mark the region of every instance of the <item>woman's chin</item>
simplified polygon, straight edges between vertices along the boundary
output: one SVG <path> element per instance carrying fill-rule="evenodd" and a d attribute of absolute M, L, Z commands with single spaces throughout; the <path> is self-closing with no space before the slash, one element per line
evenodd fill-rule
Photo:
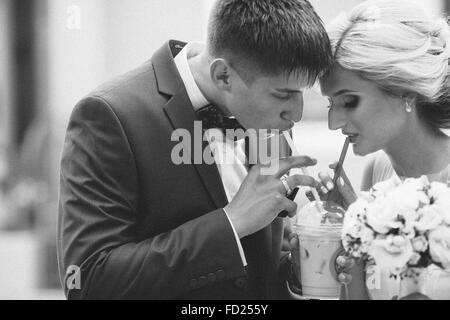
<path fill-rule="evenodd" d="M 365 156 L 371 153 L 368 149 L 363 147 L 362 145 L 355 143 L 354 143 L 352 147 L 353 147 L 353 151 L 355 155 L 360 156 Z"/>

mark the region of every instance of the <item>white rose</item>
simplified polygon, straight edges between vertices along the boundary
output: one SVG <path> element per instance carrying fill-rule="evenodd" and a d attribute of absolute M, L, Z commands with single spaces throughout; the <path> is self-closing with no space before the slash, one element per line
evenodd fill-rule
<path fill-rule="evenodd" d="M 430 184 L 430 188 L 429 193 L 433 198 L 439 199 L 440 198 L 447 199 L 449 198 L 445 196 L 450 194 L 450 189 L 445 183 L 437 182 L 433 182 Z"/>
<path fill-rule="evenodd" d="M 382 196 L 387 194 L 402 183 L 398 176 L 393 176 L 393 177 L 387 180 L 380 182 L 376 184 L 372 187 L 372 193 L 376 196 Z"/>
<path fill-rule="evenodd" d="M 417 237 L 412 240 L 412 244 L 414 251 L 419 252 L 424 252 L 426 251 L 428 247 L 428 243 L 427 239 L 423 236 L 418 236 L 420 237 Z"/>
<path fill-rule="evenodd" d="M 364 192 L 364 191 L 359 193 L 358 200 L 364 201 L 366 204 L 369 203 L 373 202 L 375 198 L 374 197 L 370 192 Z"/>
<path fill-rule="evenodd" d="M 348 224 L 345 228 L 343 226 L 342 233 L 343 235 L 353 237 L 351 238 L 356 239 L 360 238 L 360 234 L 363 226 L 358 222 L 354 222 L 356 223 L 352 225 Z"/>
<path fill-rule="evenodd" d="M 369 249 L 369 255 L 373 257 L 377 265 L 381 268 L 385 268 L 389 270 L 393 273 L 397 273 L 405 268 L 408 262 L 412 258 L 413 250 L 411 242 L 408 238 L 401 236 L 396 236 L 390 235 L 383 239 L 375 239 L 372 243 Z"/>
<path fill-rule="evenodd" d="M 397 187 L 393 190 L 387 195 L 387 200 L 393 203 L 398 211 L 402 215 L 407 219 L 416 219 L 416 211 L 420 205 L 430 204 L 430 200 L 424 191 L 425 186 L 424 185 L 428 183 L 421 179 L 407 179 L 403 184 Z"/>
<path fill-rule="evenodd" d="M 431 258 L 436 262 L 441 263 L 445 269 L 450 271 L 450 227 L 445 226 L 441 226 L 430 232 L 429 237 L 429 245 Z"/>
<path fill-rule="evenodd" d="M 388 233 L 392 229 L 398 229 L 402 227 L 402 223 L 397 220 L 398 214 L 395 206 L 392 202 L 386 201 L 386 198 L 381 198 L 371 203 L 368 207 L 367 214 L 367 222 L 375 231 L 379 233 L 384 234 Z"/>
<path fill-rule="evenodd" d="M 402 233 L 404 235 L 410 239 L 412 239 L 416 237 L 416 231 L 415 227 L 416 221 L 411 219 L 405 219 L 405 223 Z"/>
<path fill-rule="evenodd" d="M 358 214 L 362 214 L 366 212 L 365 211 L 369 203 L 363 196 L 361 196 L 352 204 L 349 207 L 346 213 L 346 215 L 357 216 Z M 361 193 L 362 195 L 365 193 Z"/>
<path fill-rule="evenodd" d="M 373 231 L 369 228 L 364 226 L 360 232 L 360 238 L 363 245 L 367 245 L 369 244 L 375 239 L 375 235 Z"/>
<path fill-rule="evenodd" d="M 369 250 L 370 246 L 368 244 L 364 243 L 363 243 L 359 245 L 361 246 L 360 247 L 359 249 L 361 253 L 367 254 Z"/>
<path fill-rule="evenodd" d="M 359 199 L 351 205 L 348 209 L 344 217 L 343 224 L 342 235 L 349 235 L 354 238 L 360 238 L 360 233 L 363 227 L 363 218 L 365 215 L 365 211 L 367 204 L 366 200 Z"/>
<path fill-rule="evenodd" d="M 375 237 L 374 232 L 369 228 L 361 224 L 355 229 L 356 231 L 352 234 L 353 230 L 343 234 L 342 238 L 343 248 L 348 252 L 351 247 L 356 248 L 358 256 L 361 256 L 362 253 L 367 253 L 371 244 Z M 357 244 L 357 248 L 353 245 Z M 355 241 L 356 238 L 360 241 Z M 354 251 L 353 254 L 356 258 Z"/>
<path fill-rule="evenodd" d="M 408 261 L 408 265 L 409 264 L 414 266 L 418 264 L 421 258 L 421 255 L 419 253 L 415 252 L 412 255 L 411 259 Z"/>
<path fill-rule="evenodd" d="M 391 206 L 393 211 L 395 212 L 397 221 L 402 221 L 404 224 L 404 232 L 409 233 L 413 230 L 414 226 L 414 222 L 418 219 L 418 215 L 417 210 L 421 204 L 424 200 L 429 201 L 429 199 L 423 191 L 418 191 L 405 185 L 406 186 L 400 186 L 395 189 L 387 196 L 385 201 Z"/>
<path fill-rule="evenodd" d="M 436 228 L 441 224 L 443 220 L 442 216 L 435 205 L 430 205 L 432 206 L 426 206 L 422 208 L 418 211 L 418 215 L 419 215 L 418 221 L 416 221 L 414 225 L 417 230 L 421 232 L 432 230 Z"/>
<path fill-rule="evenodd" d="M 415 190 L 422 190 L 430 185 L 430 183 L 427 177 L 427 176 L 424 175 L 419 178 L 410 178 L 406 179 L 403 183 L 403 185 L 407 186 Z"/>
<path fill-rule="evenodd" d="M 433 182 L 430 189 L 429 194 L 435 201 L 433 205 L 436 209 L 441 215 L 444 220 L 447 224 L 450 224 L 450 188 L 445 184 L 437 182 Z"/>

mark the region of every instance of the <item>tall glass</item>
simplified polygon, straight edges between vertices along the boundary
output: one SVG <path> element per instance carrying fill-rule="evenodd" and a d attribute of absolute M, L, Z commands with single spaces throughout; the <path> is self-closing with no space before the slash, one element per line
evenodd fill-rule
<path fill-rule="evenodd" d="M 335 261 L 337 257 L 342 251 L 341 233 L 343 217 L 345 212 L 342 208 L 331 202 L 322 202 L 322 207 L 317 206 L 315 202 L 311 202 L 302 208 L 299 213 L 297 222 L 294 228 L 299 237 L 300 251 L 300 267 L 302 290 L 303 297 L 314 299 L 339 299 L 341 285 L 337 280 L 337 274 Z"/>

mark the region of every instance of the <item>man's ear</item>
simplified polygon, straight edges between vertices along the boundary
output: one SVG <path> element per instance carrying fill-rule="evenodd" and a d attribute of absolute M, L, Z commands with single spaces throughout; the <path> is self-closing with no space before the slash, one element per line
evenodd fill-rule
<path fill-rule="evenodd" d="M 218 88 L 224 91 L 229 91 L 231 87 L 230 80 L 230 76 L 231 68 L 227 62 L 223 59 L 216 59 L 211 63 L 210 68 L 210 75 L 211 79 L 216 86 Z"/>

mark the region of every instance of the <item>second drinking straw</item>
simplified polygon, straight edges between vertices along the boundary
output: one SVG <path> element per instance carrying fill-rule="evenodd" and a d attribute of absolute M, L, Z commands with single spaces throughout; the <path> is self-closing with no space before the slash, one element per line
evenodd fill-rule
<path fill-rule="evenodd" d="M 300 154 L 297 149 L 293 143 L 291 136 L 290 136 L 288 131 L 284 131 L 283 134 L 288 144 L 291 149 L 294 156 L 300 156 Z M 316 203 L 317 209 L 321 212 L 324 210 L 322 206 L 320 197 L 316 189 L 314 188 L 309 188 L 312 193 Z M 301 167 L 301 169 L 304 175 L 306 175 L 310 176 L 310 175 L 306 167 Z"/>

